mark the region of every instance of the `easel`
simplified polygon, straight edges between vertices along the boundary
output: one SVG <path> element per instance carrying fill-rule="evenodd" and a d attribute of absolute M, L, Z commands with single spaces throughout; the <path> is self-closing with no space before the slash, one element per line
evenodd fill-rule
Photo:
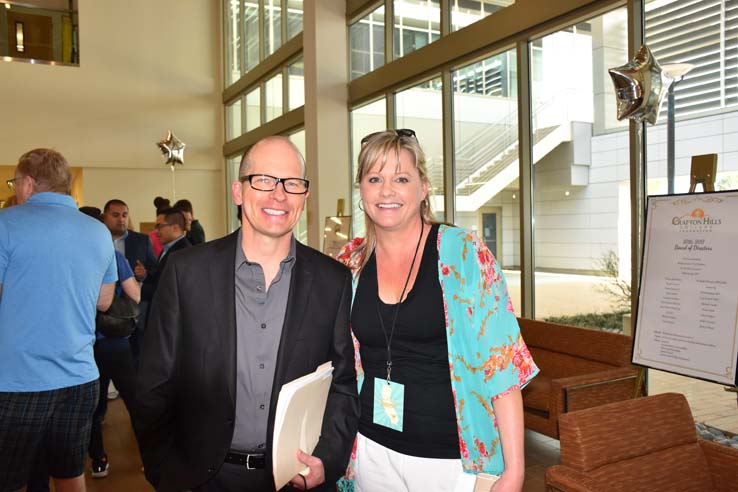
<path fill-rule="evenodd" d="M 717 154 L 693 155 L 691 161 L 690 184 L 689 193 L 695 193 L 696 185 L 702 183 L 703 192 L 710 192 L 714 191 L 714 185 L 717 168 Z"/>
<path fill-rule="evenodd" d="M 706 154 L 700 155 L 692 156 L 691 160 L 690 181 L 689 193 L 695 193 L 697 184 L 702 184 L 702 192 L 710 192 L 714 191 L 714 187 L 717 168 L 717 154 Z M 635 390 L 634 399 L 643 395 L 644 385 L 646 374 L 646 367 L 639 367 Z M 725 391 L 737 393 L 738 400 L 738 388 L 723 387 Z"/>

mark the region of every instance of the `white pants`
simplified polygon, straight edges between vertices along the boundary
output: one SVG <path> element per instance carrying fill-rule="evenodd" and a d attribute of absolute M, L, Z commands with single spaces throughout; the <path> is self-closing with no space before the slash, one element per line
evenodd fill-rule
<path fill-rule="evenodd" d="M 358 434 L 357 452 L 354 485 L 354 492 L 471 492 L 474 487 L 475 475 L 463 473 L 461 459 L 440 459 L 415 457 L 396 452 Z"/>

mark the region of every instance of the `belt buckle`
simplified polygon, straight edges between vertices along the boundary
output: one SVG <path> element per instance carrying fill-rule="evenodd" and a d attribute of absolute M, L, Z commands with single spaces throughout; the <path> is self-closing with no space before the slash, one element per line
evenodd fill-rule
<path fill-rule="evenodd" d="M 256 467 L 251 465 L 250 461 L 253 456 L 252 454 L 247 454 L 246 457 L 246 461 L 245 465 L 247 470 L 253 470 L 257 469 Z"/>

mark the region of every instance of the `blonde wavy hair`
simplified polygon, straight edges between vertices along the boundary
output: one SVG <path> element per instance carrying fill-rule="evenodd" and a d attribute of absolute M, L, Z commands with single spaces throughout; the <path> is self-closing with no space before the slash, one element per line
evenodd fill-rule
<path fill-rule="evenodd" d="M 419 173 L 421 182 L 426 184 L 429 192 L 419 206 L 423 223 L 430 224 L 437 222 L 432 212 L 429 198 L 431 186 L 429 179 L 425 155 L 413 131 L 409 130 L 387 130 L 370 134 L 362 139 L 362 146 L 358 158 L 358 167 L 356 179 L 356 183 L 360 185 L 362 180 L 373 167 L 375 163 L 380 162 L 380 171 L 388 164 L 394 164 L 397 170 L 401 169 L 399 157 L 402 150 L 406 150 L 413 158 L 414 164 Z M 376 244 L 376 231 L 374 223 L 368 214 L 364 213 L 366 234 L 364 242 L 354 253 L 360 255 L 359 270 L 363 269 L 374 251 Z"/>

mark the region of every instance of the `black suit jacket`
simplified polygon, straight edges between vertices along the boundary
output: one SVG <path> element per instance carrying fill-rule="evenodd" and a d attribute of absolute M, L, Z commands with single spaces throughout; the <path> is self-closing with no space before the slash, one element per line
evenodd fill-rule
<path fill-rule="evenodd" d="M 153 247 L 148 236 L 139 232 L 128 230 L 128 235 L 124 241 L 125 247 L 125 255 L 132 269 L 134 269 L 137 261 L 141 261 L 147 271 L 147 275 L 153 275 L 157 270 L 157 259 L 153 251 Z"/>
<path fill-rule="evenodd" d="M 157 268 L 152 274 L 148 274 L 142 285 L 141 295 L 141 299 L 145 301 L 151 301 L 158 287 L 159 280 L 171 255 L 176 252 L 192 246 L 185 236 L 176 241 L 166 253 L 165 252 L 158 262 Z"/>
<path fill-rule="evenodd" d="M 137 388 L 138 410 L 135 418 L 146 476 L 159 492 L 189 490 L 209 480 L 218 472 L 230 447 L 234 431 L 237 366 L 236 360 L 235 259 L 238 237 L 237 233 L 179 253 L 172 257 L 162 275 L 146 332 Z M 271 445 L 277 396 L 283 384 L 314 371 L 319 364 L 331 359 L 334 371 L 319 442 L 313 454 L 323 460 L 326 478 L 325 490 L 331 490 L 346 468 L 358 425 L 359 410 L 353 348 L 349 327 L 351 281 L 348 269 L 321 253 L 297 243 L 286 314 L 278 349 L 267 432 L 267 470 L 271 470 Z"/>

